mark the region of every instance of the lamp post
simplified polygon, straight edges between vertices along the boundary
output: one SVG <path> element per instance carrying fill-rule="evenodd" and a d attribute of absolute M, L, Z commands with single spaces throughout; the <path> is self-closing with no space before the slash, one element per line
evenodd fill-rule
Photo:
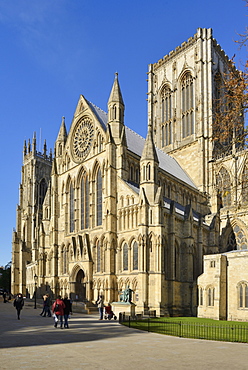
<path fill-rule="evenodd" d="M 37 299 L 37 283 L 38 277 L 35 273 L 34 277 L 35 283 L 35 290 L 34 294 L 35 298 L 34 309 L 38 308 L 36 307 Z"/>

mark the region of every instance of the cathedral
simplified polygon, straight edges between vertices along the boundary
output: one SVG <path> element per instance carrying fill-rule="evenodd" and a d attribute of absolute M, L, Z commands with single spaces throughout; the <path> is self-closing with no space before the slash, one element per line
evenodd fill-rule
<path fill-rule="evenodd" d="M 248 220 L 248 201 L 247 178 L 248 170 L 247 151 L 242 147 L 233 146 L 229 152 L 219 155 L 215 148 L 213 137 L 214 125 L 213 110 L 218 88 L 219 76 L 224 76 L 229 59 L 213 37 L 211 29 L 199 28 L 195 35 L 155 63 L 148 66 L 148 103 L 147 136 L 143 138 L 131 129 L 124 120 L 125 107 L 119 80 L 116 73 L 105 112 L 81 95 L 79 98 L 71 126 L 68 132 L 63 117 L 54 146 L 54 153 L 47 153 L 46 143 L 42 153 L 37 151 L 36 137 L 24 144 L 22 174 L 17 211 L 17 222 L 12 245 L 12 294 L 20 292 L 27 296 L 33 297 L 35 290 L 38 298 L 47 292 L 54 296 L 68 294 L 73 300 L 77 299 L 89 307 L 93 305 L 101 293 L 106 303 L 118 301 L 121 292 L 130 286 L 136 314 L 154 310 L 161 316 L 196 315 L 200 297 L 196 279 L 203 273 L 204 256 L 219 255 L 231 251 L 247 250 Z M 208 287 L 202 284 L 201 288 L 206 295 Z"/>

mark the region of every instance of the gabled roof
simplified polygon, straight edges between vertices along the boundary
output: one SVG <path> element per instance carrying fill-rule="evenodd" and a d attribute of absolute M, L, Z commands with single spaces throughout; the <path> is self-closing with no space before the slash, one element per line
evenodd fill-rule
<path fill-rule="evenodd" d="M 161 150 L 156 147 L 156 150 L 159 162 L 159 167 L 170 174 L 182 181 L 195 188 L 197 188 L 193 181 L 191 179 L 174 158 L 170 156 Z M 145 143 L 145 139 L 127 127 L 125 125 L 126 131 L 127 145 L 129 150 L 141 157 L 143 149 Z"/>
<path fill-rule="evenodd" d="M 89 105 L 89 106 L 98 119 L 102 126 L 105 131 L 106 131 L 106 129 L 108 118 L 108 114 L 104 111 L 86 99 L 86 100 Z"/>
<path fill-rule="evenodd" d="M 175 177 L 194 188 L 197 188 L 195 184 L 174 158 L 170 156 L 161 150 L 156 147 L 156 150 L 159 162 L 159 167 L 170 174 Z M 142 153 L 145 143 L 145 139 L 135 132 L 126 126 L 125 127 L 126 136 L 127 142 L 127 149 L 141 157 Z M 94 114 L 96 115 L 104 130 L 106 131 L 108 117 L 107 113 L 92 103 L 87 101 Z"/>

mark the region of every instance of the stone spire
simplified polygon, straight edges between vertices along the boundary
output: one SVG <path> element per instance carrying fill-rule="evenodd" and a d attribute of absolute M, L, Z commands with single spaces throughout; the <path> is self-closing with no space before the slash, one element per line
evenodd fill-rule
<path fill-rule="evenodd" d="M 65 145 L 65 143 L 67 139 L 67 132 L 65 124 L 65 118 L 63 115 L 62 120 L 59 132 L 57 138 L 56 142 L 57 141 L 63 142 Z"/>
<path fill-rule="evenodd" d="M 65 145 L 67 138 L 67 132 L 65 124 L 65 117 L 62 117 L 62 120 L 60 128 L 55 144 L 55 156 L 57 157 L 61 157 L 63 153 Z"/>
<path fill-rule="evenodd" d="M 115 78 L 110 95 L 108 102 L 108 105 L 112 103 L 118 103 L 124 106 L 124 104 L 121 91 L 119 84 L 118 78 L 118 74 L 116 71 L 115 76 Z"/>
<path fill-rule="evenodd" d="M 149 161 L 153 161 L 157 163 L 159 163 L 157 153 L 153 139 L 152 131 L 152 127 L 149 123 L 148 127 L 148 131 L 145 143 L 142 154 L 141 158 L 141 162 L 143 160 Z"/>
<path fill-rule="evenodd" d="M 118 75 L 116 72 L 115 77 L 115 78 L 110 95 L 108 102 L 108 123 L 110 126 L 113 137 L 114 140 L 117 145 L 121 143 L 121 137 L 124 125 L 124 110 L 125 108 L 120 88 L 118 79 Z"/>

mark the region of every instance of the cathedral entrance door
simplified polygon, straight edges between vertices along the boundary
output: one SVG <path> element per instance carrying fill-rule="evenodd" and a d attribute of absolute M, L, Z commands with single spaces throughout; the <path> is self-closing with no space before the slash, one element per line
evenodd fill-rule
<path fill-rule="evenodd" d="M 83 270 L 81 269 L 80 269 L 77 274 L 76 278 L 75 289 L 75 294 L 77 297 L 79 301 L 84 301 L 86 298 L 86 285 L 84 281 L 85 275 Z"/>

